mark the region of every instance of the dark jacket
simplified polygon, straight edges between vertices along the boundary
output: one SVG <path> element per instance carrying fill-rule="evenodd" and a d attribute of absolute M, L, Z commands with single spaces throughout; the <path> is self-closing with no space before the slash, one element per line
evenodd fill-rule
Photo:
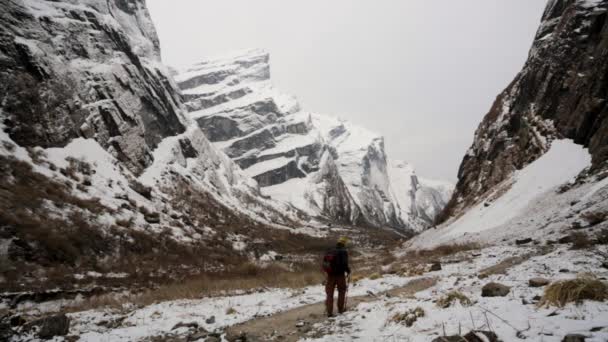
<path fill-rule="evenodd" d="M 335 248 L 334 252 L 336 256 L 336 268 L 332 270 L 332 275 L 344 275 L 344 273 L 350 274 L 351 271 L 349 266 L 348 257 L 348 253 L 344 246 L 339 245 Z"/>

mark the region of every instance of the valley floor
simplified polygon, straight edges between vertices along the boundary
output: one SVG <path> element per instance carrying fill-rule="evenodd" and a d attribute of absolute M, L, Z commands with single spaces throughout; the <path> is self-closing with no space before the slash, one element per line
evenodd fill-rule
<path fill-rule="evenodd" d="M 263 341 L 429 341 L 445 335 L 465 334 L 471 330 L 493 331 L 502 341 L 562 341 L 565 335 L 575 333 L 587 336 L 586 341 L 608 341 L 608 302 L 585 301 L 560 307 L 538 305 L 544 287 L 530 287 L 530 278 L 542 277 L 554 282 L 561 279 L 570 279 L 586 274 L 605 280 L 608 276 L 608 270 L 602 255 L 608 253 L 607 245 L 596 245 L 591 249 L 573 250 L 567 243 L 553 246 L 495 246 L 440 256 L 442 270 L 429 272 L 417 271 L 420 262 L 425 265 L 431 259 L 413 262 L 412 256 L 397 257 L 384 265 L 381 272 L 386 274 L 375 279 L 362 279 L 352 284 L 349 290 L 350 299 L 347 313 L 327 320 L 323 315 L 324 290 L 321 285 L 307 287 L 302 289 L 262 289 L 256 292 L 220 297 L 164 302 L 130 310 L 127 305 L 121 310 L 94 310 L 69 314 L 71 320 L 70 335 L 82 341 L 218 341 L 222 340 Z M 481 297 L 482 287 L 492 281 L 510 287 L 508 294 L 502 297 Z M 453 291 L 458 291 L 471 301 L 456 301 L 441 308 L 442 297 Z M 408 271 L 417 275 L 407 276 L 388 273 L 407 274 Z M 407 315 L 418 307 L 417 315 Z M 412 269 L 397 271 L 400 266 Z M 34 339 L 24 336 L 20 341 Z"/>

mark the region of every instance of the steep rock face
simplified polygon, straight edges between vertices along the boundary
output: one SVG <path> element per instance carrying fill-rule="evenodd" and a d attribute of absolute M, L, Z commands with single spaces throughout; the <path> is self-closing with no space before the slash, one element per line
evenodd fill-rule
<path fill-rule="evenodd" d="M 263 193 L 286 202 L 314 216 L 321 216 L 329 220 L 360 225 L 383 226 L 398 228 L 420 229 L 428 225 L 435 214 L 415 206 L 415 198 L 405 204 L 400 201 L 402 189 L 396 190 L 392 184 L 391 176 L 400 174 L 391 172 L 382 137 L 347 122 L 301 110 L 296 98 L 280 93 L 270 84 L 269 55 L 260 49 L 197 64 L 175 76 L 192 116 L 208 137 L 260 184 Z M 414 179 L 408 176 L 402 193 L 408 192 Z"/>
<path fill-rule="evenodd" d="M 136 178 L 159 192 L 174 196 L 175 182 L 185 181 L 192 190 L 209 194 L 210 199 L 232 215 L 246 215 L 250 220 L 281 225 L 292 225 L 298 218 L 294 210 L 261 197 L 257 183 L 249 178 L 233 161 L 209 142 L 197 125 L 184 114 L 182 99 L 176 85 L 160 61 L 159 43 L 144 2 L 140 0 L 121 0 L 51 1 L 19 0 L 0 3 L 0 76 L 4 90 L 0 111 L 1 127 L 8 135 L 9 143 L 30 148 L 63 148 L 76 138 L 95 141 L 119 163 L 123 174 L 129 179 Z"/>
<path fill-rule="evenodd" d="M 510 85 L 500 94 L 476 131 L 473 144 L 465 156 L 459 170 L 457 187 L 443 218 L 457 213 L 477 202 L 497 185 L 506 179 L 515 171 L 523 168 L 547 151 L 552 141 L 557 138 L 568 138 L 589 148 L 593 158 L 592 170 L 597 171 L 605 169 L 608 156 L 608 119 L 608 42 L 607 1 L 593 0 L 552 0 L 548 3 L 525 66 Z"/>
<path fill-rule="evenodd" d="M 179 108 L 179 100 L 159 61 L 158 41 L 144 2 L 139 0 L 103 1 L 99 0 L 77 1 L 51 1 L 17 0 L 0 3 L 0 59 L 2 67 L 0 74 L 5 91 L 4 108 L 8 116 L 4 121 L 10 135 L 21 146 L 63 147 L 72 139 L 79 136 L 94 138 L 105 148 L 109 150 L 135 172 L 139 173 L 152 162 L 151 152 L 164 137 L 184 132 L 184 119 Z"/>
<path fill-rule="evenodd" d="M 104 268 L 128 274 L 124 281 L 126 287 L 166 277 L 173 279 L 200 272 L 220 271 L 259 257 L 270 249 L 285 253 L 286 241 L 313 239 L 300 233 L 319 234 L 317 229 L 302 226 L 306 215 L 290 206 L 264 197 L 255 181 L 245 174 L 236 163 L 207 139 L 199 126 L 186 115 L 179 89 L 159 59 L 158 40 L 143 0 L 12 0 L 0 2 L 0 195 L 0 246 L 0 258 L 5 266 L 0 273 L 0 292 L 37 289 L 42 278 L 47 288 L 84 285 L 74 275 Z"/>

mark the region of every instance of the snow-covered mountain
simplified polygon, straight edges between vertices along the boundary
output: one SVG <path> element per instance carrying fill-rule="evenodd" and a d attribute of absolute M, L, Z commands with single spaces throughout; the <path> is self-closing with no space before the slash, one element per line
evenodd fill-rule
<path fill-rule="evenodd" d="M 444 183 L 419 181 L 412 167 L 404 163 L 391 163 L 386 154 L 383 137 L 345 121 L 302 110 L 294 97 L 279 92 L 270 82 L 269 54 L 261 50 L 253 50 L 205 61 L 178 73 L 176 80 L 181 89 L 191 116 L 215 145 L 219 147 L 261 185 L 263 194 L 288 203 L 313 216 L 321 216 L 329 220 L 361 225 L 386 226 L 419 230 L 429 226 L 450 195 L 451 185 Z"/>
<path fill-rule="evenodd" d="M 522 70 L 500 95 L 475 132 L 474 142 L 464 157 L 460 167 L 458 184 L 446 211 L 442 214 L 444 222 L 439 229 L 426 232 L 414 239 L 413 245 L 421 247 L 457 241 L 467 242 L 478 239 L 491 243 L 502 243 L 528 237 L 551 244 L 567 237 L 571 229 L 582 229 L 590 235 L 608 226 L 608 161 L 607 147 L 608 79 L 608 24 L 606 20 L 608 1 L 587 1 L 553 0 L 548 3 L 527 61 Z"/>
<path fill-rule="evenodd" d="M 607 167 L 606 141 L 608 132 L 607 107 L 608 62 L 606 26 L 606 16 L 607 2 L 597 0 L 550 0 L 547 5 L 527 60 L 522 70 L 498 97 L 476 131 L 473 143 L 464 157 L 460 167 L 456 189 L 445 216 L 460 214 L 469 207 L 481 201 L 501 183 L 548 151 L 553 140 L 567 138 L 588 148 L 592 156 L 592 172 L 597 173 Z"/>
<path fill-rule="evenodd" d="M 106 267 L 141 275 L 152 270 L 156 275 L 181 270 L 167 265 L 194 266 L 198 271 L 227 266 L 224 255 L 235 255 L 237 264 L 248 259 L 253 250 L 241 248 L 234 250 L 230 241 L 237 239 L 242 245 L 255 238 L 262 251 L 273 243 L 272 227 L 297 232 L 305 228 L 302 215 L 292 207 L 261 196 L 258 184 L 209 140 L 184 109 L 180 92 L 160 60 L 158 39 L 143 0 L 69 0 L 53 1 L 20 0 L 0 2 L 0 157 L 1 161 L 0 228 L 1 259 L 10 261 L 0 277 L 0 288 L 15 290 L 36 285 L 44 268 L 79 267 L 82 272 L 96 268 L 100 259 Z M 137 269 L 127 266 L 128 260 L 139 263 Z M 53 279 L 47 279 L 47 287 L 54 287 Z M 193 251 L 206 257 L 193 258 Z"/>

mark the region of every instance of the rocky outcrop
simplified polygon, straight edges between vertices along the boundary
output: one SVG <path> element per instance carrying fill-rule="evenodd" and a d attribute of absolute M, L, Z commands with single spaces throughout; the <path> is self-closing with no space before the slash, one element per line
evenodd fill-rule
<path fill-rule="evenodd" d="M 139 0 L 119 1 L 88 1 L 83 5 L 75 1 L 41 1 L 21 0 L 0 3 L 0 58 L 1 64 L 0 79 L 6 95 L 3 100 L 5 116 L 2 120 L 12 139 L 22 146 L 63 147 L 75 137 L 95 138 L 104 148 L 110 151 L 134 172 L 139 173 L 152 162 L 151 152 L 164 137 L 183 133 L 185 127 L 178 97 L 160 62 L 159 43 L 144 2 Z"/>
<path fill-rule="evenodd" d="M 380 226 L 418 230 L 428 226 L 435 216 L 443 207 L 451 190 L 448 184 L 445 191 L 436 189 L 436 183 L 421 184 L 411 168 L 401 169 L 393 167 L 386 154 L 382 137 L 344 121 L 303 111 L 294 97 L 280 93 L 270 84 L 269 55 L 262 50 L 254 50 L 221 59 L 205 61 L 177 74 L 177 78 L 192 117 L 211 140 L 258 182 L 264 194 L 288 203 L 310 214 L 330 221 L 361 225 Z"/>
<path fill-rule="evenodd" d="M 23 147 L 63 147 L 76 138 L 93 139 L 136 176 L 147 175 L 149 198 L 150 187 L 163 182 L 163 174 L 176 165 L 187 168 L 192 164 L 200 168 L 192 171 L 203 191 L 216 192 L 220 201 L 235 208 L 252 207 L 266 215 L 275 211 L 269 203 L 260 197 L 259 188 L 234 163 L 208 141 L 201 131 L 185 114 L 180 93 L 168 71 L 160 62 L 159 42 L 143 0 L 114 1 L 90 0 L 83 4 L 72 0 L 56 1 L 20 0 L 0 3 L 0 62 L 2 66 L 0 77 L 6 93 L 2 103 L 2 123 L 11 140 Z M 158 213 L 147 215 L 147 223 L 159 223 Z M 260 104 L 252 106 L 260 113 L 272 109 Z M 204 78 L 209 82 L 222 77 L 220 73 Z M 162 151 L 161 145 L 172 152 L 170 156 Z M 249 206 L 242 206 L 244 200 Z M 279 219 L 277 223 L 287 222 Z"/>
<path fill-rule="evenodd" d="M 546 152 L 554 139 L 568 138 L 589 148 L 593 161 L 592 171 L 599 172 L 607 167 L 608 149 L 606 142 L 608 135 L 608 29 L 607 13 L 608 2 L 597 0 L 550 0 L 547 5 L 527 61 L 522 70 L 505 90 L 500 94 L 476 131 L 473 144 L 464 157 L 458 173 L 458 183 L 452 199 L 443 217 L 447 218 L 480 201 L 485 194 L 512 174 L 530 163 Z"/>
<path fill-rule="evenodd" d="M 269 248 L 278 234 L 261 235 L 271 228 L 291 228 L 287 235 L 293 234 L 307 216 L 290 206 L 264 197 L 255 181 L 242 171 L 236 163 L 208 140 L 199 126 L 186 115 L 180 92 L 170 74 L 161 63 L 158 40 L 143 0 L 59 0 L 53 1 L 16 0 L 0 2 L 0 179 L 0 257 L 10 260 L 0 276 L 0 291 L 22 291 L 35 288 L 43 278 L 47 287 L 81 285 L 59 277 L 49 279 L 42 276 L 46 269 L 66 267 L 63 273 L 68 278 L 102 263 L 109 269 L 122 267 L 126 259 L 138 264 L 138 268 L 125 268 L 130 276 L 148 276 L 163 264 L 169 272 L 187 272 L 188 267 L 196 268 L 197 272 L 220 269 L 226 263 L 218 260 L 235 251 L 231 244 L 223 242 L 226 236 L 239 234 L 243 239 L 255 236 L 257 242 Z M 234 257 L 249 260 L 248 250 L 242 247 Z M 205 258 L 192 257 L 201 253 Z"/>

